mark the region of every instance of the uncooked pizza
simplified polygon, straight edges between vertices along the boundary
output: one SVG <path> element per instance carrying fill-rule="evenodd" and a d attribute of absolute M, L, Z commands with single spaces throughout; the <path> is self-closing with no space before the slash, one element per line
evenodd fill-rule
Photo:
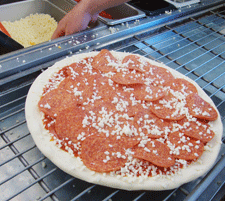
<path fill-rule="evenodd" d="M 64 171 L 73 176 L 89 182 L 120 189 L 133 190 L 159 190 L 172 189 L 197 178 L 206 173 L 214 164 L 221 146 L 222 126 L 220 115 L 212 101 L 196 83 L 187 77 L 161 63 L 156 62 L 142 56 L 134 54 L 110 51 L 104 49 L 99 52 L 92 52 L 75 55 L 58 62 L 46 70 L 36 79 L 31 87 L 27 97 L 25 110 L 28 127 L 37 146 L 51 161 Z"/>

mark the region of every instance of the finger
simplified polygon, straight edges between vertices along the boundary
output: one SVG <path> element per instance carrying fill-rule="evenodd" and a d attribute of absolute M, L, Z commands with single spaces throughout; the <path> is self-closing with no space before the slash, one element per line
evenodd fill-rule
<path fill-rule="evenodd" d="M 92 22 L 96 22 L 98 18 L 99 14 L 99 13 L 95 14 L 94 14 L 91 19 Z"/>
<path fill-rule="evenodd" d="M 65 29 L 65 35 L 68 36 L 66 35 L 71 35 L 75 33 L 79 32 L 85 29 L 86 27 L 86 23 L 83 24 L 81 21 L 78 23 L 68 23 Z"/>
<path fill-rule="evenodd" d="M 65 35 L 65 30 L 64 26 L 62 26 L 59 24 L 53 34 L 51 38 L 52 40 L 60 37 Z"/>
<path fill-rule="evenodd" d="M 71 35 L 76 32 L 79 32 L 76 30 L 76 26 L 72 27 L 71 26 L 67 26 L 65 30 L 65 34 L 66 36 Z"/>

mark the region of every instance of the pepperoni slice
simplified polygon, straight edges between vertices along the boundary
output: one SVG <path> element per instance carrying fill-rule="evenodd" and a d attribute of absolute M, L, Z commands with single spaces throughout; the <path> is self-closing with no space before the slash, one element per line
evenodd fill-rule
<path fill-rule="evenodd" d="M 77 138 L 80 133 L 84 131 L 82 122 L 85 116 L 85 114 L 81 108 L 77 106 L 78 107 L 68 108 L 62 111 L 58 114 L 56 118 L 56 122 L 55 127 L 57 135 L 61 138 L 59 139 L 65 138 L 67 137 L 75 143 L 77 142 Z"/>
<path fill-rule="evenodd" d="M 190 94 L 191 93 L 198 93 L 197 89 L 196 88 L 193 84 L 186 80 L 181 78 L 177 78 L 175 79 L 167 85 L 171 87 L 169 88 L 175 91 L 179 91 L 186 95 Z"/>
<path fill-rule="evenodd" d="M 125 85 L 138 84 L 144 84 L 144 79 L 143 74 L 140 73 L 135 71 L 126 71 L 124 72 L 118 72 L 110 78 L 113 80 L 113 81 L 119 84 Z"/>
<path fill-rule="evenodd" d="M 114 84 L 115 91 L 116 89 L 116 93 L 114 96 L 110 96 L 112 97 L 112 103 L 118 106 L 127 104 L 125 105 L 127 106 L 125 110 L 129 116 L 133 116 L 140 110 L 138 109 L 143 109 L 142 103 L 144 102 L 135 98 L 137 97 L 134 96 L 134 90 L 133 85 L 124 85 L 116 84 L 115 86 Z M 139 85 L 138 83 L 137 85 Z"/>
<path fill-rule="evenodd" d="M 129 56 L 125 56 L 122 62 L 122 63 L 124 66 L 124 67 L 129 69 L 138 71 L 143 73 L 145 70 L 145 64 L 143 64 L 143 61 L 140 61 L 140 57 L 136 55 L 127 55 Z"/>
<path fill-rule="evenodd" d="M 164 135 L 169 133 L 171 128 L 171 124 L 169 121 L 165 120 L 159 118 L 148 110 L 146 109 L 142 109 L 142 111 L 140 111 L 136 114 L 134 118 L 134 122 L 136 123 L 136 127 L 138 127 L 140 132 L 146 135 L 151 138 L 159 138 L 164 136 Z"/>
<path fill-rule="evenodd" d="M 74 78 L 80 76 L 83 71 L 83 69 L 85 66 L 84 64 L 80 63 L 74 63 L 72 64 L 68 66 L 67 65 L 67 69 L 66 71 L 68 75 L 74 77 Z"/>
<path fill-rule="evenodd" d="M 162 99 L 152 102 L 151 106 L 150 104 L 150 109 L 154 114 L 160 118 L 164 119 L 175 120 L 180 120 L 184 118 L 185 116 L 185 112 L 183 106 L 184 104 L 179 100 L 171 94 L 169 92 L 169 94 L 162 98 Z"/>
<path fill-rule="evenodd" d="M 68 70 L 68 66 L 67 66 L 63 68 L 56 73 L 55 73 L 53 77 L 50 78 L 48 84 L 44 87 L 43 91 L 43 95 L 47 94 L 50 91 L 55 88 L 56 88 L 57 85 L 65 78 L 69 76 L 67 72 Z"/>
<path fill-rule="evenodd" d="M 98 99 L 93 102 L 88 103 L 90 104 L 85 105 L 85 107 L 87 111 L 91 111 L 96 117 L 96 118 L 100 117 L 101 119 L 103 115 L 107 113 L 107 114 L 111 113 L 113 114 L 116 110 L 115 105 L 112 104 L 111 101 L 103 99 Z"/>
<path fill-rule="evenodd" d="M 198 120 L 196 118 L 196 121 L 189 121 L 185 118 L 177 122 L 181 125 L 181 132 L 182 132 L 187 136 L 194 138 L 198 140 L 200 140 L 204 143 L 206 143 L 212 140 L 215 135 L 215 133 L 211 130 L 209 125 L 207 122 Z"/>
<path fill-rule="evenodd" d="M 97 71 L 93 69 L 92 70 L 91 63 L 93 59 L 92 57 L 88 57 L 86 58 L 85 58 L 79 62 L 73 63 L 66 67 L 67 69 L 66 71 L 68 75 L 74 78 L 78 77 L 79 76 L 84 76 L 85 78 L 90 77 L 94 74 L 98 72 L 99 71 Z"/>
<path fill-rule="evenodd" d="M 116 113 L 115 117 L 115 121 L 113 127 L 109 128 L 111 134 L 116 135 L 120 138 L 122 136 L 135 137 L 139 137 L 138 128 L 135 123 L 133 117 L 129 117 L 126 115 L 117 115 Z"/>
<path fill-rule="evenodd" d="M 83 162 L 86 166 L 87 167 L 92 170 L 98 172 L 106 172 L 115 171 L 121 169 L 125 164 L 127 160 L 126 149 L 131 148 L 137 144 L 138 143 L 137 141 L 132 139 L 133 138 L 125 138 L 119 139 L 118 140 L 116 136 L 111 135 L 108 137 L 103 136 L 105 135 L 94 135 L 87 137 L 82 144 L 81 155 L 80 155 Z"/>
<path fill-rule="evenodd" d="M 117 59 L 110 53 L 111 52 L 105 49 L 104 49 L 102 50 L 101 50 L 99 54 L 98 54 L 93 58 L 92 65 L 93 68 L 99 70 L 103 72 L 108 72 L 112 71 L 113 72 L 117 71 L 116 67 L 114 66 L 118 66 L 118 64 Z"/>
<path fill-rule="evenodd" d="M 93 93 L 93 79 L 88 79 L 84 77 L 79 76 L 75 78 L 70 76 L 64 79 L 59 85 L 57 89 L 54 89 L 49 92 L 42 97 L 39 102 L 39 106 L 40 110 L 51 117 L 55 117 L 59 112 L 69 107 L 71 107 L 84 102 L 89 98 L 91 98 L 91 97 Z"/>
<path fill-rule="evenodd" d="M 131 117 L 135 117 L 136 114 L 141 110 L 143 110 L 143 105 L 139 102 L 135 102 L 135 106 L 134 104 L 133 106 L 131 101 L 131 105 L 128 106 L 128 110 L 127 114 Z"/>
<path fill-rule="evenodd" d="M 126 112 L 118 110 L 117 106 L 113 105 L 110 101 L 101 100 L 97 100 L 94 104 L 91 104 L 86 107 L 86 110 L 89 111 L 90 115 L 88 116 L 92 115 L 92 119 L 91 123 L 93 127 L 97 129 L 99 132 L 103 132 L 103 130 L 106 135 L 112 134 L 113 135 L 117 135 L 122 136 L 120 135 L 131 136 L 138 136 L 138 128 L 136 127 L 135 126 L 133 117 L 130 117 Z"/>
<path fill-rule="evenodd" d="M 163 143 L 156 140 L 150 140 L 152 141 L 148 141 L 145 145 L 145 147 L 141 147 L 137 146 L 132 149 L 133 153 L 134 152 L 133 156 L 136 158 L 143 159 L 148 161 L 160 167 L 170 167 L 174 165 L 175 163 L 175 159 L 170 153 L 170 149 L 164 144 Z"/>
<path fill-rule="evenodd" d="M 145 77 L 146 81 L 150 83 L 154 83 L 156 85 L 160 85 L 165 86 L 167 85 L 174 80 L 174 78 L 170 71 L 162 67 L 152 66 L 150 68 L 149 66 L 149 71 L 147 72 L 145 72 Z"/>
<path fill-rule="evenodd" d="M 129 92 L 134 90 L 129 87 L 130 86 L 126 86 L 118 84 L 117 84 L 107 77 L 96 75 L 96 76 L 94 79 L 94 86 L 94 90 L 99 98 L 108 100 L 113 101 L 115 101 L 114 98 L 119 99 L 119 98 L 123 98 L 124 100 L 129 101 L 131 93 Z"/>
<path fill-rule="evenodd" d="M 186 136 L 182 133 L 178 132 L 173 132 L 175 133 L 170 133 L 168 136 L 167 142 L 167 146 L 170 147 L 171 151 L 171 153 L 173 153 L 175 158 L 187 160 L 193 160 L 199 158 L 202 154 L 204 150 L 204 144 L 199 140 L 197 141 L 190 138 Z"/>
<path fill-rule="evenodd" d="M 55 118 L 59 112 L 69 107 L 77 104 L 77 98 L 72 93 L 62 89 L 54 89 L 52 90 L 43 96 L 41 98 L 38 104 L 40 110 L 49 116 Z"/>
<path fill-rule="evenodd" d="M 96 85 L 94 89 L 95 91 L 96 93 L 97 91 L 97 96 L 102 98 L 103 99 L 108 99 L 113 97 L 116 96 L 115 85 L 114 87 L 112 83 L 110 86 L 109 81 L 110 80 L 106 77 L 99 76 L 101 77 L 96 77 L 95 80 L 95 85 Z"/>
<path fill-rule="evenodd" d="M 78 139 L 77 138 L 80 134 L 84 134 L 82 135 L 85 136 L 89 135 L 92 131 L 93 130 L 91 127 L 87 126 L 83 123 L 83 121 L 86 115 L 86 113 L 82 108 L 82 107 L 77 106 L 75 107 L 71 107 L 61 111 L 57 116 L 56 119 L 55 128 L 57 135 L 60 139 L 65 138 L 69 138 L 73 143 L 77 143 Z"/>
<path fill-rule="evenodd" d="M 74 95 L 77 100 L 77 102 L 81 104 L 82 103 L 86 101 L 89 97 L 90 99 L 93 93 L 93 81 L 91 78 L 89 79 L 81 77 L 77 77 L 75 78 L 71 77 L 67 77 L 59 84 L 58 89 L 61 90 L 67 91 L 67 92 L 72 94 L 73 95 Z"/>
<path fill-rule="evenodd" d="M 136 98 L 136 99 L 140 100 L 151 101 L 155 101 L 160 99 L 166 95 L 166 92 L 161 88 L 157 86 L 151 85 L 145 85 L 135 84 L 137 85 L 132 85 L 132 86 L 134 89 L 133 93 Z"/>
<path fill-rule="evenodd" d="M 207 102 L 201 98 L 198 94 L 193 93 L 188 96 L 187 96 L 186 100 L 187 102 L 187 106 L 191 115 L 200 119 L 212 121 L 216 120 L 218 118 L 218 114 L 216 110 Z"/>

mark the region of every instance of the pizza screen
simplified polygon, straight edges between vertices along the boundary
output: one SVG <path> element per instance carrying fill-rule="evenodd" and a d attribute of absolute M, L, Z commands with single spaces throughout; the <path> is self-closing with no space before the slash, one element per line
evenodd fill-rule
<path fill-rule="evenodd" d="M 211 122 L 218 118 L 218 113 L 215 107 L 201 97 L 195 85 L 187 79 L 175 77 L 168 69 L 151 64 L 140 56 L 129 54 L 119 60 L 109 51 L 104 49 L 94 56 L 89 56 L 62 68 L 51 77 L 45 86 L 38 104 L 39 110 L 44 114 L 42 121 L 45 128 L 50 133 L 52 142 L 59 148 L 73 157 L 80 159 L 89 170 L 102 174 L 109 174 L 117 177 L 142 178 L 150 178 L 159 175 L 169 176 L 179 174 L 180 170 L 185 168 L 194 163 L 202 156 L 208 144 L 215 136 Z"/>

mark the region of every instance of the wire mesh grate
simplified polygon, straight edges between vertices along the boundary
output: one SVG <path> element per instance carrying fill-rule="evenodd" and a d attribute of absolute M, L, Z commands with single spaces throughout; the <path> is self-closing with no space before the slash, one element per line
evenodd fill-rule
<path fill-rule="evenodd" d="M 178 8 L 180 8 L 186 6 L 191 6 L 192 5 L 200 2 L 200 0 L 164 0 L 172 4 Z"/>
<path fill-rule="evenodd" d="M 30 86 L 35 78 L 44 68 L 37 67 L 36 69 L 24 74 L 25 81 L 17 80 L 16 84 L 10 83 L 9 87 L 4 86 L 5 90 L 0 95 L 0 172 L 0 191 L 2 200 L 94 200 L 179 200 L 183 200 L 188 198 L 199 184 L 203 183 L 207 186 L 211 183 L 205 183 L 209 177 L 200 178 L 181 187 L 173 190 L 160 192 L 148 191 L 138 191 L 132 192 L 114 189 L 91 184 L 72 177 L 63 172 L 56 167 L 37 149 L 30 135 L 26 125 L 24 110 L 24 105 L 27 93 Z M 225 44 L 225 38 L 223 30 L 225 29 L 225 7 L 219 9 L 204 13 L 201 16 L 188 18 L 183 21 L 168 24 L 133 36 L 101 47 L 111 50 L 121 51 L 125 51 L 139 54 L 164 63 L 174 69 L 186 75 L 197 82 L 207 93 L 213 100 L 220 112 L 225 127 Z M 215 198 L 224 186 L 224 183 L 219 181 L 224 178 L 225 173 L 211 171 L 208 176 L 213 175 L 212 182 L 211 191 L 207 192 L 207 196 Z M 221 155 L 225 153 L 225 148 L 223 144 Z M 224 166 L 224 156 L 219 162 Z"/>

